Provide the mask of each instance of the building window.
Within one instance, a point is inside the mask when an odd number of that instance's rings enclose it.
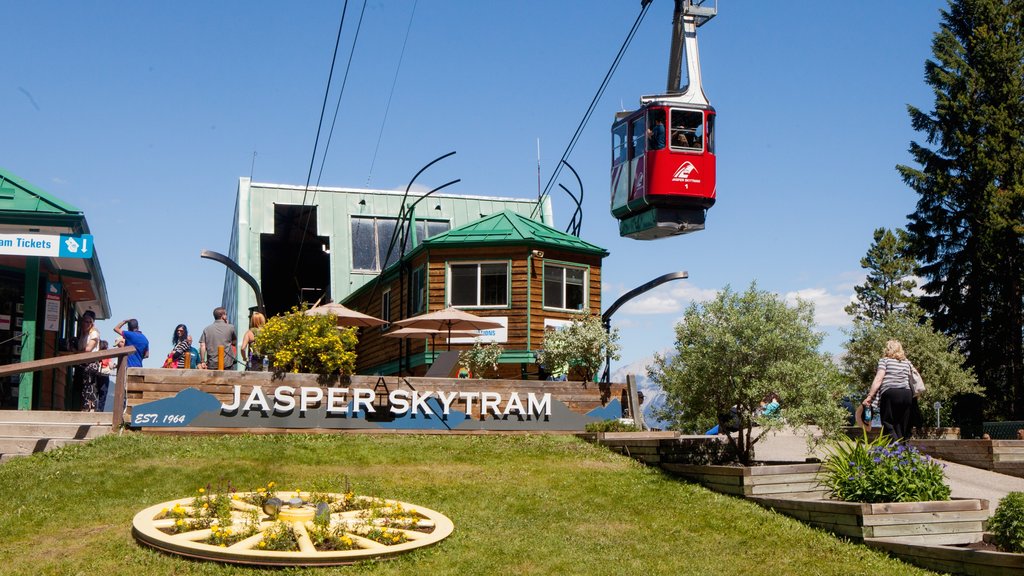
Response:
[[[382,331],[386,330],[390,327],[391,305],[390,301],[391,299],[391,289],[383,290],[381,301],[381,312],[380,319],[385,321],[386,323],[381,326]]]
[[[452,306],[508,306],[509,271],[507,262],[492,263],[454,264],[449,265],[450,288],[449,286],[450,302]]]
[[[409,292],[409,314],[414,316],[426,310],[427,296],[427,269],[425,265],[412,271],[410,279]]]
[[[575,310],[583,310],[585,304],[586,270],[582,268],[544,264],[543,306],[547,308],[553,308]]]
[[[351,220],[352,262],[352,270],[378,272],[397,262],[402,251],[400,244],[396,242],[388,258],[388,250],[397,225],[397,219],[393,218],[367,217],[353,216]],[[451,225],[446,221],[432,221],[416,220],[415,225],[415,236],[418,242],[448,231]],[[413,248],[411,236],[405,239],[405,253]]]

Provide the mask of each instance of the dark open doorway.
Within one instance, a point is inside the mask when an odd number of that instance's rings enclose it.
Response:
[[[330,288],[330,237],[317,235],[317,206],[274,204],[274,234],[261,234],[260,244],[261,256],[261,284],[268,314],[272,316],[289,311],[292,307],[305,302],[311,305],[323,296],[326,301]]]

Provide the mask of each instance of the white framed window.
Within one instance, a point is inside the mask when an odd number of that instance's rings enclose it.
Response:
[[[381,303],[381,310],[380,319],[385,321],[386,323],[381,326],[382,331],[386,330],[390,327],[391,297],[391,289],[387,289],[382,292]]]
[[[544,263],[543,306],[547,308],[574,310],[584,310],[586,303],[586,284],[587,272],[586,268],[559,265]]]
[[[509,300],[509,263],[505,262],[489,262],[449,264],[448,276],[449,284],[448,289],[450,305],[466,307],[507,307]]]
[[[409,282],[409,315],[415,315],[420,314],[426,310],[427,300],[427,269],[425,265],[412,271]]]

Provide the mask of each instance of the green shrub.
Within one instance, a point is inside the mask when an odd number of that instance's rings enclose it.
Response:
[[[1016,553],[1024,552],[1024,492],[1011,492],[1001,500],[989,522],[988,528],[995,538],[995,543],[1002,551]]]
[[[270,358],[271,367],[276,372],[308,373],[326,375],[340,374],[347,375],[354,372],[356,357],[355,349],[357,342],[356,328],[338,329],[336,316],[330,315],[305,315],[301,309],[293,308],[291,313],[270,318],[258,334],[253,347]]]
[[[865,435],[863,442],[842,438],[831,442],[828,456],[823,464],[824,478],[822,483],[830,489],[834,497],[842,501],[871,503],[888,502],[909,502],[949,500],[951,489],[944,481],[943,466],[930,457],[919,452],[915,447],[899,443],[889,443],[888,438],[883,436],[869,443]]]
[[[585,427],[586,432],[594,433],[607,432],[637,432],[642,430],[634,423],[623,422],[617,419],[609,419],[601,421],[588,423]]]
[[[487,371],[492,369],[497,371],[498,367],[498,361],[504,351],[502,347],[498,344],[493,342],[485,346],[483,346],[478,338],[472,348],[461,352],[459,358],[459,365],[466,368],[474,378],[483,378]]]

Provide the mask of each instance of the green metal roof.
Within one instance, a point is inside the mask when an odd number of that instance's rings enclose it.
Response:
[[[45,219],[48,215],[57,216],[72,216],[76,218],[83,218],[82,210],[64,201],[57,198],[3,169],[0,169],[0,212],[4,212],[6,216],[12,216],[18,213]]]
[[[563,249],[571,251],[598,255],[603,257],[609,254],[607,250],[582,240],[575,236],[561,232],[546,225],[511,211],[505,210],[423,241],[423,246],[430,248],[504,245],[531,245]]]

